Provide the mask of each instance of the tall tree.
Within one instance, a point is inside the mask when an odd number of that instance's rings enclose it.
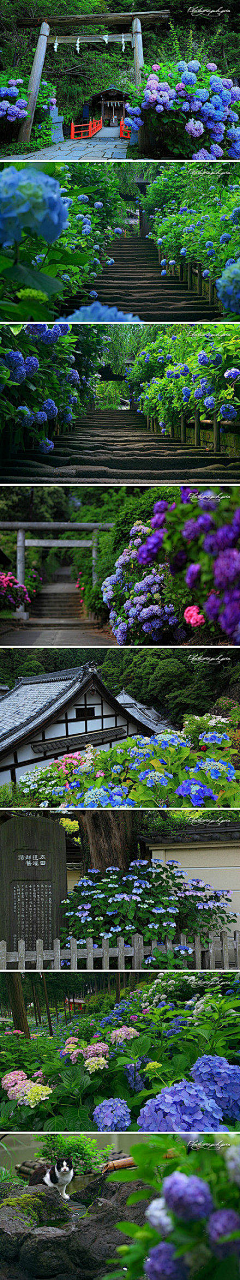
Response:
[[[24,1000],[22,979],[20,974],[7,975],[7,984],[11,1009],[13,1018],[14,1028],[21,1031],[24,1034],[25,1038],[30,1040],[30,1033]]]
[[[127,870],[133,853],[134,829],[134,815],[130,812],[120,814],[110,811],[103,813],[91,813],[79,814],[79,824],[86,833],[89,845],[89,850],[92,867],[104,873],[109,865],[117,867],[122,870]]]

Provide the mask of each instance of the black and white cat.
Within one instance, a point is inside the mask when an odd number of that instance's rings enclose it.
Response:
[[[57,1188],[63,1199],[67,1200],[70,1198],[66,1192],[66,1188],[69,1184],[74,1176],[74,1172],[71,1158],[63,1159],[58,1159],[50,1168],[40,1163],[29,1178],[29,1185],[38,1185],[43,1182],[48,1188]]]

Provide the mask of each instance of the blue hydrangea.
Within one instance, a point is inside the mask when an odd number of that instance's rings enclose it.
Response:
[[[42,405],[43,410],[46,414],[48,419],[51,420],[56,418],[58,413],[58,409],[54,401],[51,398],[47,398],[43,403],[43,407]]]
[[[209,1097],[200,1083],[193,1085],[184,1078],[180,1083],[176,1083],[169,1087],[165,1086],[155,1098],[150,1098],[140,1111],[138,1122],[139,1129],[145,1132],[183,1132],[187,1131],[208,1132],[216,1132],[223,1117],[221,1108],[214,1099]]]
[[[15,241],[20,242],[22,237],[22,231],[27,230],[36,235],[41,235],[50,245],[56,240],[67,226],[68,214],[67,206],[61,196],[59,183],[47,174],[40,170],[38,166],[33,167],[28,165],[23,169],[18,170],[11,165],[5,167],[0,176],[0,243],[10,246]]]
[[[191,1071],[195,1083],[201,1085],[209,1097],[213,1099],[221,1108],[224,1118],[233,1122],[240,1121],[240,1066],[229,1064],[226,1058],[204,1054],[202,1057],[198,1058]]]
[[[93,1114],[93,1120],[96,1122],[97,1128],[100,1132],[109,1131],[123,1131],[129,1128],[131,1120],[131,1116],[129,1108],[125,1102],[120,1098],[109,1098],[95,1107]]]

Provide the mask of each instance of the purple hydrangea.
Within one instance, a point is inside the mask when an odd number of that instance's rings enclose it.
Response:
[[[209,1220],[207,1228],[210,1244],[213,1254],[218,1258],[222,1260],[225,1258],[234,1254],[240,1256],[240,1216],[232,1209],[219,1209],[212,1214]],[[239,1238],[231,1241],[224,1241],[224,1237],[239,1230]]]
[[[210,1099],[200,1085],[193,1085],[184,1079],[180,1082],[163,1088],[155,1098],[150,1098],[139,1112],[138,1127],[145,1132],[172,1132],[183,1131],[216,1132],[222,1119],[222,1111],[212,1098]]]
[[[197,1060],[191,1070],[191,1074],[196,1084],[200,1083],[209,1097],[212,1097],[221,1108],[224,1118],[231,1120],[233,1122],[240,1120],[240,1066],[229,1064],[226,1058],[222,1057],[209,1055],[205,1054]]]
[[[122,1131],[128,1129],[131,1121],[131,1116],[130,1111],[126,1103],[120,1098],[109,1098],[95,1107],[93,1114],[93,1118],[97,1125],[99,1132],[108,1131]]]
[[[214,1206],[210,1189],[206,1182],[194,1175],[189,1176],[176,1170],[170,1176],[164,1179],[163,1184],[163,1193],[168,1208],[174,1212],[176,1216],[187,1222],[195,1221],[202,1218],[207,1218],[212,1211]]]
[[[145,1262],[145,1272],[148,1280],[187,1280],[188,1275],[188,1271],[183,1260],[176,1257],[175,1253],[174,1246],[168,1243],[160,1242],[158,1245],[154,1246]]]

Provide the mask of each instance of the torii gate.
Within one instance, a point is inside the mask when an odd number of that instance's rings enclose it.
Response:
[[[112,523],[84,522],[78,523],[67,522],[27,521],[23,522],[9,521],[0,521],[0,531],[17,531],[17,552],[16,575],[19,583],[25,586],[25,548],[34,547],[47,547],[52,548],[67,547],[69,551],[72,547],[91,548],[92,554],[92,586],[96,585],[98,580],[97,575],[97,563],[98,535],[100,531],[107,531],[114,527]],[[70,538],[65,536],[59,539],[46,537],[49,532],[54,534],[59,533],[91,533],[91,538]],[[23,604],[17,608],[17,616],[26,620],[29,616],[25,611]],[[26,538],[26,532],[30,531],[36,534],[42,531],[46,536],[39,538]]]
[[[41,26],[28,86],[28,116],[21,126],[19,134],[19,141],[27,144],[30,139],[46,52],[48,46],[53,45],[56,52],[60,44],[66,45],[74,44],[78,53],[80,49],[80,44],[107,44],[111,42],[119,42],[124,50],[126,41],[130,41],[133,49],[134,57],[134,69],[136,86],[141,84],[141,69],[144,63],[141,19],[149,18],[161,23],[169,20],[169,9],[145,14],[143,10],[137,17],[133,14],[129,15],[132,20],[131,31],[127,33],[123,32],[123,27],[126,21],[126,13],[112,14],[108,13],[87,15],[77,15],[75,21],[77,27],[93,25],[109,27],[122,25],[122,33],[116,33],[112,34],[107,32],[103,35],[79,35],[78,31],[71,35],[51,35],[50,26],[45,20]]]

